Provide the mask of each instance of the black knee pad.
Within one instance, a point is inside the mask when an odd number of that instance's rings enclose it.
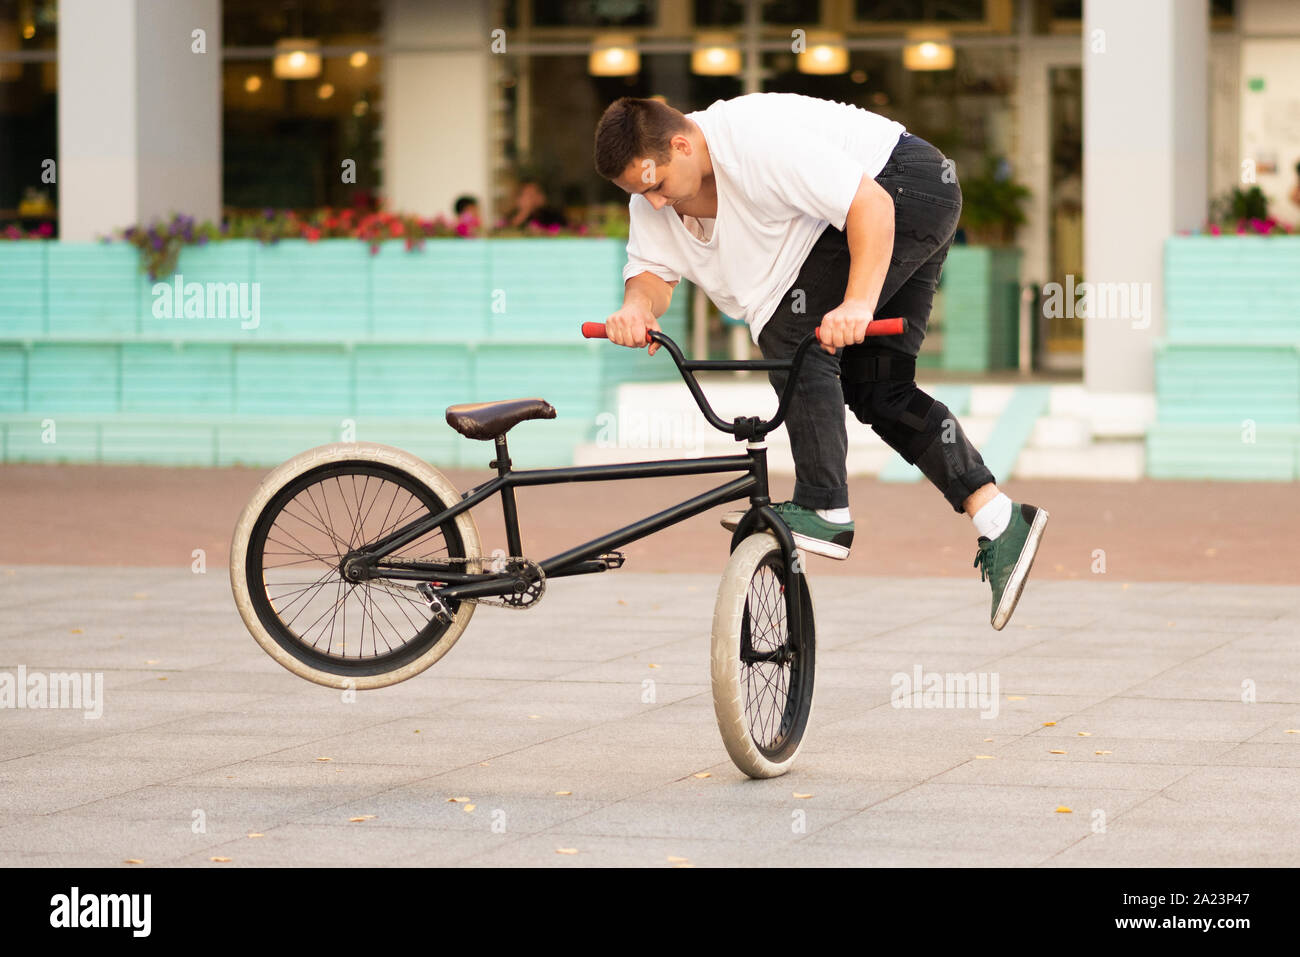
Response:
[[[846,402],[859,420],[868,425],[910,464],[915,464],[917,460],[942,434],[946,423],[953,420],[947,405],[918,389],[914,381],[868,381],[844,384]]]

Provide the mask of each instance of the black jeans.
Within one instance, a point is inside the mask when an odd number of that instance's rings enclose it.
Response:
[[[892,257],[874,315],[880,318],[905,316],[908,328],[903,336],[875,337],[831,355],[814,346],[805,357],[785,421],[797,473],[791,500],[807,508],[847,507],[847,436],[842,408],[846,405],[909,463],[916,464],[958,513],[969,494],[995,479],[948,409],[915,386],[915,367],[939,278],[961,211],[961,193],[953,168],[936,148],[921,138],[904,134],[875,181],[895,200],[895,224]],[[760,333],[758,345],[765,358],[789,359],[799,342],[819,325],[824,314],[842,303],[847,286],[850,258],[845,233],[828,225],[806,258],[798,277]],[[788,373],[774,370],[768,377],[778,393],[783,389]]]

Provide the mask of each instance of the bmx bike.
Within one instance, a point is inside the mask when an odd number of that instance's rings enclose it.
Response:
[[[550,403],[534,398],[451,406],[446,421],[467,438],[493,441],[495,477],[461,494],[442,473],[416,456],[391,446],[363,442],[333,443],[302,452],[267,475],[241,514],[232,539],[230,581],[241,617],[258,644],[288,671],[319,684],[340,689],[377,689],[411,678],[443,658],[463,633],[479,603],[526,610],[542,599],[548,580],[617,569],[625,561],[618,548],[732,500],[749,498],[749,508],[731,536],[731,554],[718,590],[712,623],[711,684],[717,722],[726,750],[739,769],[753,778],[773,777],[789,771],[800,748],[812,707],[815,663],[815,622],[812,596],[792,534],[769,501],[765,437],[783,423],[797,375],[816,334],[807,335],[789,360],[686,360],[673,339],[656,330],[647,335],[671,356],[708,424],[747,443],[743,454],[598,466],[515,470],[509,456],[506,433],[521,421],[556,417]],[[703,474],[739,473],[718,487],[538,562],[523,555],[514,489],[525,486]],[[715,413],[695,376],[698,371],[788,369],[789,374],[772,419],[738,416],[729,424]],[[509,556],[484,557],[472,507],[500,494]],[[869,324],[868,335],[897,335],[906,327],[903,319],[878,319]],[[603,323],[584,323],[587,338],[606,337]]]

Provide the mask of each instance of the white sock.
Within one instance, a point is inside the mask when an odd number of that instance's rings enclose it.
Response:
[[[1012,502],[1008,496],[1003,493],[998,493],[994,498],[978,509],[973,517],[973,521],[979,535],[995,540],[1009,525],[1012,513]]]
[[[834,524],[846,524],[851,522],[851,515],[848,507],[828,509],[817,509],[816,514],[824,520]]]

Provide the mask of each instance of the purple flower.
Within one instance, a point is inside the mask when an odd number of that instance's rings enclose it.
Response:
[[[160,252],[163,249],[164,243],[163,239],[159,236],[155,235],[152,240],[151,244],[153,249]]]

